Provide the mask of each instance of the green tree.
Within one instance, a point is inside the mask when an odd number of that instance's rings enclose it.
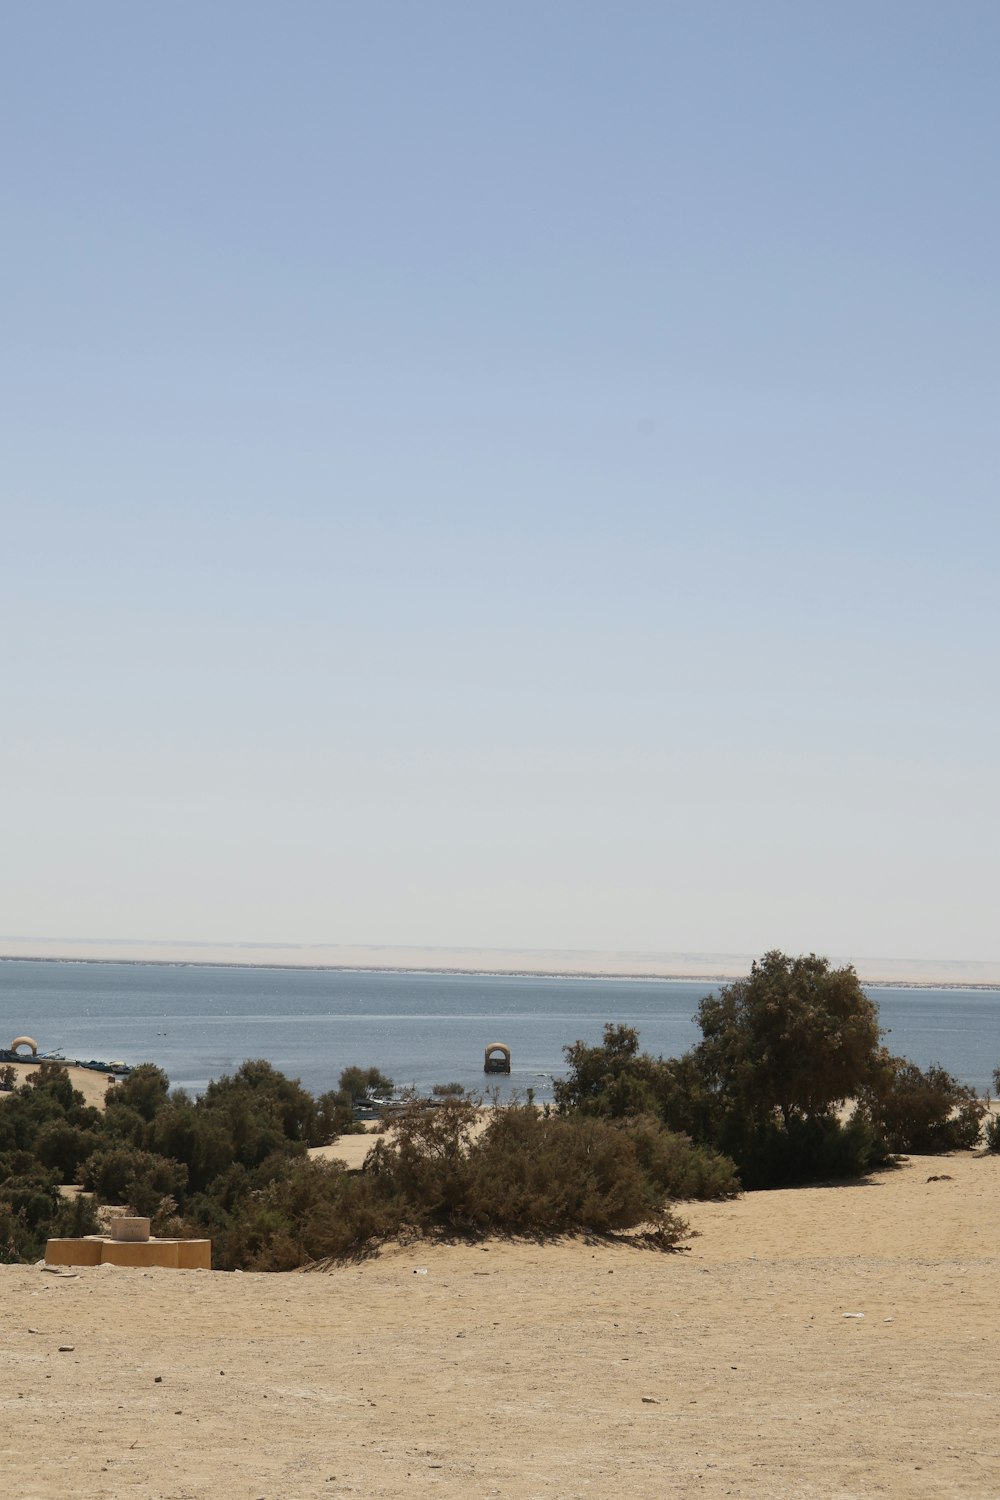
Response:
[[[167,1101],[169,1090],[169,1078],[163,1070],[150,1063],[144,1063],[133,1068],[127,1078],[109,1090],[108,1105],[117,1108],[128,1106],[147,1122],[151,1122]]]
[[[692,1051],[679,1058],[664,1059],[639,1050],[638,1032],[626,1025],[606,1023],[601,1046],[589,1046],[580,1040],[563,1049],[569,1068],[566,1077],[555,1082],[554,1091],[559,1113],[577,1113],[614,1119],[634,1119],[655,1114],[669,1130],[711,1143],[718,1135],[720,1103],[702,1077],[696,1054]]]
[[[187,1170],[183,1163],[141,1150],[121,1148],[96,1152],[84,1164],[82,1172],[83,1186],[96,1194],[100,1203],[127,1204],[140,1216],[153,1216],[165,1198],[179,1199],[183,1195],[187,1182]]]
[[[878,1065],[880,1034],[876,1005],[866,996],[853,966],[836,969],[815,954],[795,959],[773,949],[752,966],[751,973],[701,1001],[696,1018],[704,1036],[695,1053],[700,1073],[728,1110],[762,1126],[780,1112],[786,1131],[793,1120],[823,1115],[863,1090]]]
[[[355,1118],[353,1106],[350,1096],[345,1089],[326,1091],[317,1098],[317,1132],[319,1144],[329,1144],[343,1134],[364,1132],[364,1125]]]
[[[75,1105],[84,1105],[85,1101],[83,1095],[74,1089],[68,1070],[63,1064],[50,1060],[44,1060],[28,1076],[24,1086],[29,1092],[34,1091],[36,1098],[46,1097],[52,1104],[56,1104],[64,1111]]]
[[[99,1148],[102,1140],[98,1131],[81,1129],[65,1119],[57,1120],[48,1120],[40,1129],[34,1143],[35,1154],[44,1167],[58,1173],[61,1182],[70,1184],[74,1181],[78,1167]]]
[[[906,1059],[883,1053],[880,1064],[869,1087],[863,1093],[859,1107],[891,1152],[933,1153],[972,1148],[978,1143],[984,1117],[988,1114],[988,1103],[979,1098],[972,1087],[961,1083],[939,1065],[933,1064],[925,1070]]]
[[[349,1066],[342,1071],[338,1083],[339,1089],[347,1093],[353,1104],[363,1104],[370,1095],[390,1095],[394,1087],[393,1080],[380,1072],[375,1066],[365,1069],[355,1066]]]
[[[575,1112],[612,1118],[622,1118],[656,1111],[657,1084],[664,1065],[662,1060],[639,1052],[639,1037],[636,1029],[620,1024],[607,1023],[604,1028],[602,1045],[590,1046],[579,1040],[563,1049],[569,1069],[568,1075],[554,1083],[555,1100],[561,1113]]]
[[[197,1105],[200,1109],[225,1111],[230,1114],[235,1132],[246,1138],[246,1117],[252,1118],[254,1131],[260,1128],[277,1133],[289,1141],[311,1145],[320,1143],[316,1135],[316,1101],[297,1079],[288,1079],[266,1060],[258,1059],[245,1061],[235,1074],[211,1081]],[[269,1143],[267,1150],[276,1149]],[[263,1159],[264,1151],[257,1159]]]

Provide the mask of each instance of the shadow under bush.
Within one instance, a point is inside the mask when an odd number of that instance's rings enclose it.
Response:
[[[764,1123],[744,1122],[730,1115],[724,1123],[721,1144],[736,1162],[742,1186],[748,1191],[779,1188],[861,1176],[876,1167],[886,1165],[890,1157],[867,1120],[855,1114],[846,1124],[830,1113],[806,1117],[792,1116],[786,1124],[777,1117]]]

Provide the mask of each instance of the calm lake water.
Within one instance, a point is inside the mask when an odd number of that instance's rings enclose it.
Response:
[[[637,1027],[644,1050],[667,1057],[684,1051],[701,1036],[692,1020],[698,1001],[717,987],[707,982],[261,969],[0,960],[0,1047],[22,1032],[35,1037],[41,1051],[60,1051],[68,1058],[156,1062],[176,1085],[196,1091],[249,1058],[264,1058],[317,1093],[333,1086],[347,1064],[375,1065],[401,1085],[413,1084],[422,1090],[451,1079],[481,1090],[483,1051],[488,1042],[502,1041],[512,1048],[512,1074],[500,1082],[504,1093],[533,1087],[540,1101],[551,1096],[551,1079],[564,1071],[563,1046],[578,1039],[597,1044],[606,1021]],[[871,988],[891,1050],[924,1066],[935,1061],[982,1092],[1000,1061],[1000,990]]]

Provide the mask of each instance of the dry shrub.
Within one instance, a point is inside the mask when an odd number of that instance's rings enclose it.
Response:
[[[891,1151],[931,1154],[974,1147],[978,1143],[983,1119],[988,1108],[971,1087],[960,1083],[939,1065],[932,1065],[924,1070],[904,1058],[886,1057],[873,1085],[864,1095],[861,1107]]]
[[[472,1235],[499,1233],[547,1237],[575,1233],[606,1233],[643,1226],[656,1235],[659,1245],[675,1245],[687,1228],[667,1204],[672,1197],[729,1196],[738,1189],[732,1164],[664,1130],[652,1118],[620,1125],[587,1116],[546,1116],[525,1104],[492,1108],[484,1129],[479,1109],[462,1098],[450,1097],[433,1109],[413,1103],[396,1118],[392,1135],[377,1138],[361,1173],[347,1172],[341,1164],[298,1159],[281,1163],[269,1182],[248,1187],[213,1231],[217,1266],[276,1271],[363,1254],[384,1240],[417,1234]]]
[[[471,1227],[496,1231],[550,1235],[584,1231],[602,1233],[647,1225],[676,1242],[687,1228],[665,1205],[665,1195],[644,1169],[627,1132],[599,1118],[540,1116],[532,1107],[515,1106],[495,1111],[486,1130],[470,1151],[471,1180],[466,1210]]]
[[[85,1163],[82,1170],[82,1185],[89,1191],[94,1192],[102,1203],[129,1205],[138,1215],[153,1217],[159,1211],[162,1200],[167,1197],[177,1200],[183,1192],[187,1181],[187,1169],[183,1163],[149,1152],[124,1147],[94,1153]]]
[[[986,1119],[984,1134],[986,1149],[992,1152],[1000,1152],[1000,1115],[991,1112]],[[992,1072],[994,1094],[1000,1095],[1000,1066]]]
[[[688,1136],[663,1128],[656,1116],[645,1115],[623,1126],[642,1169],[665,1198],[681,1200],[726,1199],[740,1194],[741,1185],[736,1166],[731,1159],[710,1147],[694,1145]]]
[[[363,1174],[348,1174],[341,1163],[298,1159],[285,1174],[242,1198],[213,1234],[213,1259],[218,1269],[293,1270],[310,1263],[364,1253],[373,1244],[397,1234],[404,1220],[400,1204],[382,1196]]]
[[[472,1104],[451,1098],[432,1112],[413,1108],[398,1120],[393,1139],[380,1141],[369,1156],[365,1169],[388,1191],[406,1201],[412,1216],[423,1223],[460,1231],[547,1234],[613,1231],[650,1223],[678,1239],[684,1228],[665,1205],[667,1198],[727,1195],[738,1190],[731,1165],[660,1128],[652,1118],[623,1125],[584,1115],[546,1116],[527,1104],[492,1108],[485,1130],[475,1135],[478,1113]]]

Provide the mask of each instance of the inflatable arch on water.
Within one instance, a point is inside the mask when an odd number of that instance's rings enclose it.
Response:
[[[29,1048],[32,1056],[37,1056],[37,1044],[30,1036],[20,1036],[13,1040],[9,1050],[13,1053],[17,1053],[22,1046]]]
[[[488,1044],[485,1050],[484,1067],[484,1073],[502,1073],[509,1074],[511,1070],[511,1056],[509,1047],[501,1043]]]

